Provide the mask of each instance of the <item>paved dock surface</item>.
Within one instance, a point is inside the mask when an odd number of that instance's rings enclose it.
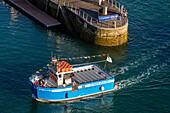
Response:
[[[100,8],[104,7],[104,4],[100,5],[99,6],[98,0],[66,0],[66,4],[68,2],[72,5],[81,9],[87,13],[95,18],[98,18],[98,12],[99,8]],[[113,7],[112,8],[110,3],[109,5],[107,1],[107,6],[109,10],[111,10],[116,13],[120,13],[120,12],[117,8]],[[54,0],[53,1],[57,2],[60,0]]]
[[[41,23],[46,27],[49,28],[47,27],[52,27],[62,24],[55,19],[51,17],[47,14],[43,12],[39,9],[34,6],[30,3],[25,0],[8,0],[8,2],[12,3],[14,5],[18,8],[25,12],[26,13],[30,16],[32,17]]]
[[[99,5],[98,0],[65,0],[65,2],[67,5],[69,1],[69,6],[74,7],[76,9],[80,9],[85,12],[90,16],[93,17],[93,20],[97,20],[98,18],[99,9],[103,8],[104,6],[104,4]],[[109,20],[111,21],[103,21],[97,24],[95,23],[97,22],[93,22],[93,26],[94,25],[101,27],[108,28],[112,28],[116,27],[114,25],[114,20]],[[107,4],[106,4],[108,8],[108,10],[112,12],[112,14],[120,14],[120,11],[118,7],[114,7],[116,6],[111,4],[113,3],[108,3],[107,1]],[[116,26],[119,27],[123,25],[123,23],[126,23],[127,21],[127,17],[126,19],[118,20],[116,22]],[[51,0],[57,3],[59,2],[59,0]],[[64,0],[63,0],[60,2],[64,3]],[[89,17],[88,19],[90,19]]]

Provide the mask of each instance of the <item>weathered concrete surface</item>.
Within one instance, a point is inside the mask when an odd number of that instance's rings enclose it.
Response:
[[[94,43],[98,45],[107,46],[116,46],[126,43],[128,40],[128,30],[127,26],[128,28],[128,22],[127,24],[122,27],[121,27],[114,29],[108,29],[110,28],[106,29],[108,28],[104,29],[97,29],[95,38]]]
[[[104,28],[96,27],[92,25],[89,23],[87,23],[87,28],[84,28],[84,20],[75,14],[68,10],[69,11],[67,11],[70,16],[70,19],[71,21],[74,25],[76,30],[80,35],[81,38],[92,43],[97,44],[95,45],[108,46],[116,46],[126,43],[128,40],[128,21],[127,24],[122,27],[116,28]]]
[[[63,24],[72,32],[74,31],[73,29],[81,36],[79,37],[87,41],[88,41],[97,45],[106,46],[117,46],[127,42],[128,40],[128,19],[126,23],[126,24],[121,27],[115,28],[113,27],[109,28],[99,27],[100,23],[95,25],[93,22],[93,24],[88,22],[84,19],[72,11],[68,9],[64,6],[61,6],[58,11],[59,11],[59,13],[57,17],[58,0],[55,0],[47,2],[47,0],[28,0],[34,5],[38,7],[42,10],[47,12],[50,15],[55,18]],[[67,2],[70,1],[73,5],[78,4],[80,8],[81,6],[81,10],[88,12],[90,16],[90,14],[95,17],[100,6],[94,2],[92,3],[91,4],[91,0],[67,0]],[[87,24],[87,28],[84,28],[84,22],[88,23]],[[63,7],[65,11],[66,10],[67,10],[67,14],[66,11],[63,15]],[[115,26],[111,24],[114,22],[111,22],[110,26]],[[117,9],[112,9],[115,10]],[[92,12],[94,13],[89,13]],[[69,20],[69,25],[68,23]]]

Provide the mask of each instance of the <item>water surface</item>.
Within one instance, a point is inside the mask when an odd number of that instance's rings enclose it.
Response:
[[[170,94],[169,96],[170,90],[170,35],[170,19],[169,0],[163,0],[145,1],[139,0],[122,0],[119,2],[123,3],[128,11],[129,25],[129,39],[128,43],[118,47],[103,47],[94,45],[84,41],[77,37],[71,35],[66,28],[60,26],[60,27],[53,29],[46,29],[28,18],[1,0],[0,1],[0,79],[0,113],[27,113],[31,112],[32,113],[36,112],[41,113],[74,112],[109,112],[113,113],[154,112],[170,112]],[[113,64],[107,63],[107,71],[116,78],[115,91],[111,93],[74,101],[61,103],[44,103],[38,102],[32,99],[28,79],[31,75],[33,73],[43,67],[50,62],[51,54],[51,50],[59,57],[64,57],[83,56],[107,53],[113,58]],[[90,60],[76,60],[71,63],[78,63],[92,61]],[[102,60],[105,58],[97,59],[98,60]]]

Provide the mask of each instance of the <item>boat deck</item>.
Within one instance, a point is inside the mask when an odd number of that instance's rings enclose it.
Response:
[[[44,87],[52,88],[57,87],[63,87],[73,85],[74,80],[76,84],[88,83],[90,82],[102,80],[107,79],[109,79],[113,77],[110,75],[102,69],[96,65],[92,65],[93,64],[89,65],[86,65],[75,67],[74,66],[73,71],[70,72],[70,76],[68,72],[68,75],[64,75],[70,77],[72,82],[71,82],[68,84],[58,85],[58,84],[55,80],[50,77],[47,77],[43,78],[43,77],[40,73],[40,76],[38,76],[31,80],[34,84],[36,80],[37,82],[38,80],[38,84],[41,88],[42,81],[44,81],[43,86]],[[74,72],[74,76],[73,74]],[[65,79],[64,80],[65,82]]]
[[[97,66],[95,65],[92,66],[92,67],[88,69],[78,70],[76,71],[74,76],[72,77],[75,82],[79,84],[81,83],[85,83],[89,82],[98,81],[99,80],[112,78],[110,75]]]

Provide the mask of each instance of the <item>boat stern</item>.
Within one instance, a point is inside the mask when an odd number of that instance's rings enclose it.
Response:
[[[34,76],[35,77],[30,77],[29,79],[29,83],[30,85],[33,98],[37,98],[38,97],[37,92],[37,86],[36,86],[34,82],[33,84],[33,79],[36,77]],[[38,76],[37,74],[36,76]]]

